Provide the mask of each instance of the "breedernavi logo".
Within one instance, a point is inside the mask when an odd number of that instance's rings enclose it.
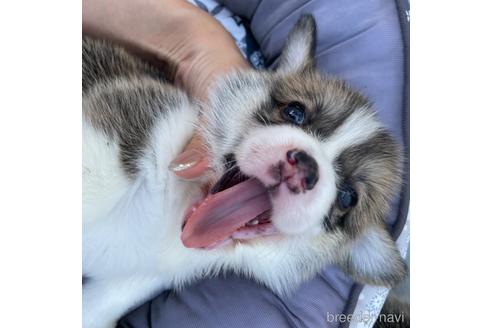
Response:
[[[399,323],[403,322],[405,318],[403,313],[397,314],[386,314],[372,313],[368,312],[357,314],[332,314],[328,312],[326,319],[328,322],[335,323],[355,322],[358,323],[372,323],[378,321],[388,323]]]

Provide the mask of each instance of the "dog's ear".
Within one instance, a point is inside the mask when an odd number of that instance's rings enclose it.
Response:
[[[342,264],[342,268],[357,281],[374,285],[393,286],[400,282],[406,275],[407,271],[407,267],[397,248],[395,243],[386,230],[382,227],[377,226],[369,228],[348,244]]]
[[[285,45],[280,56],[277,71],[281,73],[292,73],[312,67],[314,63],[315,40],[316,34],[316,24],[313,16],[309,14],[302,15],[289,34]]]

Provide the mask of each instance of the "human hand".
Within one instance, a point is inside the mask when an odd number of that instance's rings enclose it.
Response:
[[[245,60],[228,32],[211,16],[197,8],[192,8],[200,12],[195,22],[198,25],[189,24],[188,38],[179,44],[179,53],[185,54],[178,64],[175,79],[175,83],[181,86],[193,97],[198,99],[206,104],[209,88],[216,80],[225,74],[236,69],[248,68],[249,64]],[[182,153],[171,162],[169,169],[180,178],[190,180],[198,178],[205,174],[209,165],[209,158],[204,145],[202,137],[196,132]]]
[[[83,0],[83,30],[85,34],[112,39],[141,54],[153,56],[153,60],[170,60],[178,65],[174,71],[174,83],[180,86],[192,97],[206,104],[209,89],[216,79],[230,71],[249,67],[230,35],[213,17],[185,1],[181,0]],[[170,170],[183,179],[194,179],[203,175],[208,168],[209,160],[201,137],[196,133],[183,152],[170,164]]]

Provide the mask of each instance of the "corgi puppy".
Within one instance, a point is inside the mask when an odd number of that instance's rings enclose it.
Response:
[[[113,327],[122,315],[164,289],[174,288],[226,270],[252,278],[279,294],[286,293],[312,277],[328,264],[337,264],[358,282],[391,286],[401,281],[407,269],[384,225],[391,201],[400,186],[402,161],[399,145],[379,121],[367,99],[341,81],[321,74],[315,68],[314,54],[316,27],[312,16],[304,14],[290,32],[276,69],[272,71],[245,70],[228,75],[216,84],[206,105],[198,105],[154,68],[111,43],[84,38],[83,45],[83,308],[83,326],[87,328]],[[171,162],[183,149],[195,131],[203,136],[211,159],[211,173],[206,181],[191,182],[178,179],[168,169]]]

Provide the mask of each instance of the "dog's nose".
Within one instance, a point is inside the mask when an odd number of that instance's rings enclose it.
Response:
[[[303,185],[303,189],[308,190],[313,189],[317,182],[319,178],[318,165],[315,159],[305,152],[306,151],[295,149],[287,151],[286,157],[289,164],[296,167],[299,174],[303,176],[301,182]]]

